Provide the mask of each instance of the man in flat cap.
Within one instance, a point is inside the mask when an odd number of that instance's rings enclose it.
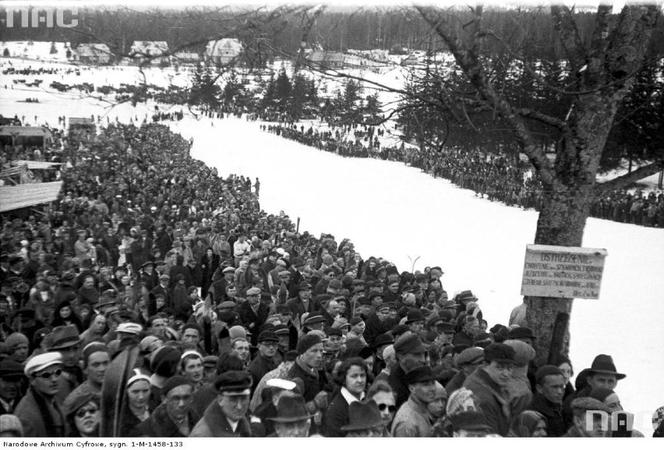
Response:
[[[218,393],[216,399],[205,411],[204,415],[191,432],[190,437],[252,437],[251,427],[246,417],[250,399],[251,377],[248,372],[231,370],[223,373],[217,377],[214,384]]]
[[[252,392],[264,375],[273,370],[278,366],[278,361],[276,357],[279,341],[279,337],[273,331],[267,330],[261,332],[258,337],[258,351],[256,355],[249,365],[247,370],[251,373],[253,382],[252,388]]]
[[[465,381],[463,386],[473,392],[480,399],[480,407],[494,433],[503,436],[507,436],[511,420],[514,412],[510,403],[510,398],[507,387],[511,379],[512,371],[516,363],[514,348],[501,343],[494,343],[484,348],[484,358],[487,364],[473,372]]]
[[[29,379],[30,387],[27,393],[16,407],[15,414],[22,423],[25,437],[66,437],[68,433],[68,427],[62,407],[56,396],[60,388],[59,380],[63,373],[63,365],[60,352],[47,352],[33,357],[26,362],[24,373]]]
[[[602,413],[610,414],[611,410],[606,404],[592,397],[578,397],[572,401],[571,405],[573,413],[573,425],[563,437],[608,437],[610,432],[608,425],[603,419],[606,415]]]
[[[406,375],[407,369],[420,365],[425,364],[426,358],[426,350],[419,336],[409,331],[398,338],[394,344],[394,348],[397,362],[395,367],[391,369],[388,381],[395,393],[397,408],[401,406],[408,398],[410,394],[406,380]]]
[[[242,303],[237,309],[242,325],[251,333],[252,338],[251,342],[253,346],[257,345],[257,339],[261,329],[265,323],[269,315],[269,307],[261,301],[261,289],[257,287],[252,287],[246,290],[246,302]]]
[[[234,281],[235,268],[231,266],[228,266],[223,269],[217,269],[217,273],[221,270],[222,276],[217,276],[217,278],[213,278],[213,282],[208,290],[208,292],[212,297],[214,304],[219,304],[224,301],[228,300],[226,293],[227,286],[232,285]]]
[[[405,379],[409,392],[408,400],[399,408],[394,418],[391,431],[393,436],[398,437],[430,437],[432,434],[432,418],[430,412],[427,408],[427,404],[433,401],[436,393],[436,384],[431,367],[424,365],[418,367],[414,367],[405,374]]]
[[[459,370],[447,384],[445,387],[448,392],[453,392],[462,387],[465,381],[476,369],[484,364],[484,350],[480,347],[469,347],[454,356],[454,366]]]

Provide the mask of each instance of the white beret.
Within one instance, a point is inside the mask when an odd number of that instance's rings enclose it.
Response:
[[[129,322],[125,323],[122,323],[118,325],[116,331],[119,332],[132,334],[136,334],[137,335],[141,333],[142,329],[143,329],[141,325],[140,325],[136,323]]]
[[[278,378],[269,379],[266,383],[266,386],[272,388],[276,388],[284,390],[292,391],[298,386],[295,382],[288,380]]]
[[[32,375],[34,373],[42,370],[53,365],[62,364],[62,356],[60,352],[47,352],[35,356],[31,358],[26,362],[24,370],[25,375],[28,376]]]

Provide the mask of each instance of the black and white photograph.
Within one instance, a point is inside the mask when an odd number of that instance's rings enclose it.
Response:
[[[632,445],[647,446],[664,434],[664,10],[663,1],[365,2],[163,0],[33,1],[0,2],[0,439],[4,448],[64,437],[91,446],[195,448],[197,438],[321,438],[316,444],[335,449],[340,442],[325,438],[429,438],[416,441],[379,441],[391,447],[452,445],[436,438],[602,438],[643,438]],[[532,448],[534,441],[509,439],[471,445]],[[313,441],[235,441],[280,449]]]

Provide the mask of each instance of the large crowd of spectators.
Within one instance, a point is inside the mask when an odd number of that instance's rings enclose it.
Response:
[[[333,437],[596,436],[641,435],[631,427],[611,429],[585,412],[623,413],[617,391],[621,374],[610,355],[599,355],[574,380],[571,362],[561,354],[550,358],[536,352],[535,333],[524,325],[523,309],[517,309],[508,323],[489,326],[481,310],[481,302],[469,289],[452,296],[444,290],[440,266],[409,274],[379,257],[361,257],[350,240],[300,233],[286,214],[270,215],[259,209],[259,183],[238,175],[224,178],[189,155],[191,143],[161,124],[135,125],[110,124],[92,139],[46,150],[45,155],[62,163],[63,198],[40,211],[26,210],[2,214],[0,238],[0,436],[66,437],[119,436],[175,437],[268,436],[288,437],[320,435]],[[658,436],[664,432],[664,408],[652,418]],[[30,151],[16,149],[12,156],[30,158]]]

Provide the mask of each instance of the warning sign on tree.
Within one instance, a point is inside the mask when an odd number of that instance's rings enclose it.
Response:
[[[528,296],[598,299],[600,290],[605,258],[608,252],[604,249],[540,245],[527,245],[521,291],[521,295]]]

